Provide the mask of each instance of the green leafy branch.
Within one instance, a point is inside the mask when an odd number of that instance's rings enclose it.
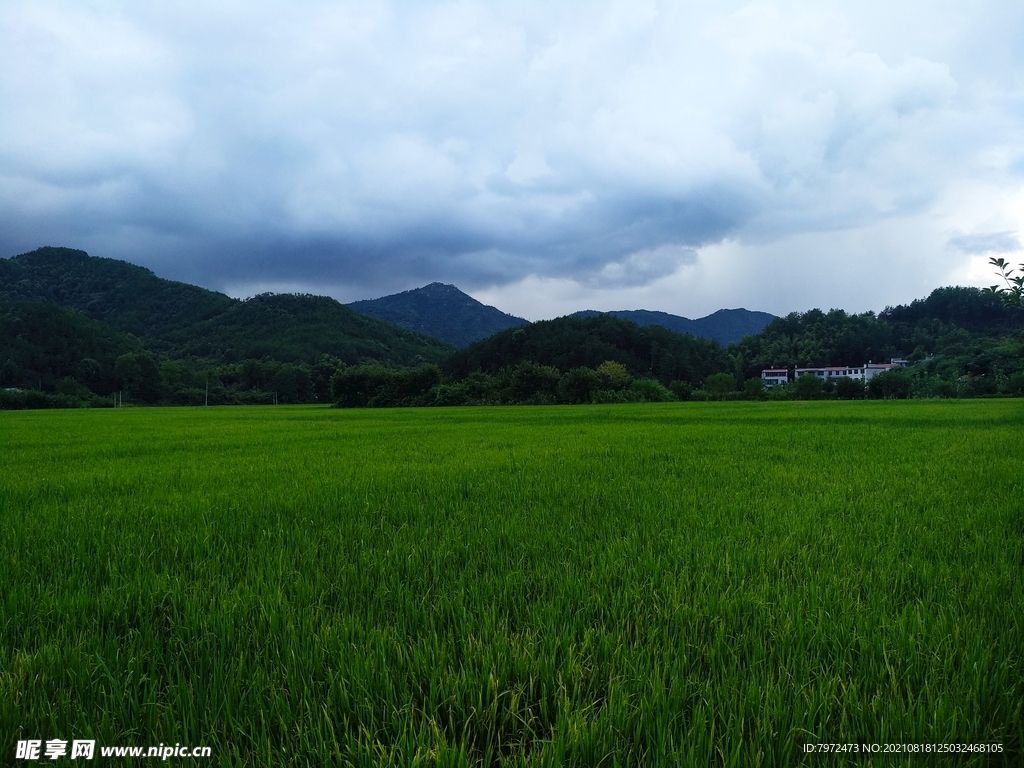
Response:
[[[1021,275],[1014,276],[1015,271],[1006,260],[1001,257],[994,257],[989,260],[991,265],[998,269],[998,273],[1004,282],[1004,286],[996,285],[983,289],[983,292],[994,296],[1001,300],[1007,307],[1017,307],[1024,306],[1024,263],[1020,264]]]

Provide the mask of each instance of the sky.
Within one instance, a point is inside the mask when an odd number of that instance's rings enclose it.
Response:
[[[941,286],[994,284],[989,258],[1024,259],[1024,2],[956,0],[765,2],[348,2],[0,1],[0,257],[56,244],[141,264],[161,275],[244,297],[267,291],[324,293],[343,301],[377,297],[440,280],[513,314],[536,320],[580,310],[653,309],[696,318],[732,306],[783,314],[818,307],[860,312],[911,301]]]

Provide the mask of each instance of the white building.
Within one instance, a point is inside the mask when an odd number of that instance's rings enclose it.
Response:
[[[881,364],[868,363],[864,369],[865,371],[864,380],[868,381],[876,375],[898,368],[903,367],[906,363],[900,359],[895,358],[888,364]]]
[[[856,366],[854,367],[827,367],[799,368],[795,369],[795,378],[799,378],[802,375],[811,374],[825,380],[833,381],[839,378],[851,378],[860,380],[864,379],[865,366]]]
[[[794,373],[794,380],[802,375],[810,374],[827,381],[834,381],[840,378],[849,378],[861,381],[865,383],[878,374],[901,367],[907,364],[907,360],[900,358],[893,358],[889,364],[876,364],[871,362],[857,366],[840,366],[795,368]],[[761,377],[768,388],[789,383],[788,369],[771,368],[762,370]]]

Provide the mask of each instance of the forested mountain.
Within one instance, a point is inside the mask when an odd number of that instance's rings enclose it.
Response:
[[[348,362],[377,360],[391,364],[414,364],[424,361],[439,361],[452,350],[448,345],[398,326],[357,313],[328,297],[265,295],[242,301],[198,287],[157,277],[150,270],[117,260],[93,257],[80,250],[48,247],[0,261],[0,301],[34,300],[48,302],[79,311],[94,321],[101,321],[114,330],[134,334],[151,351],[174,358],[192,356],[220,362],[267,357],[288,362],[309,361],[326,352]]]
[[[116,330],[152,339],[161,339],[168,333],[224,312],[238,301],[225,295],[196,286],[160,278],[149,270],[120,260],[90,256],[84,251],[65,248],[46,247],[8,259],[0,259],[0,301],[36,300],[49,302],[80,311],[93,320],[103,321]]]
[[[435,338],[424,336],[355,311],[329,297],[288,294],[264,294],[234,304],[213,318],[168,333],[165,338],[171,345],[171,355],[178,357],[220,358],[228,362],[266,357],[285,362],[309,361],[326,352],[349,365],[370,359],[392,365],[439,362],[453,352],[453,347]]]
[[[744,336],[757,334],[776,317],[768,313],[740,309],[721,309],[705,317],[694,320],[665,312],[645,310],[624,310],[601,313],[594,310],[589,310],[573,313],[573,317],[593,317],[603,313],[636,323],[639,326],[659,325],[670,330],[717,341],[722,345],[737,342]]]
[[[1009,309],[992,296],[974,288],[951,287],[934,290],[930,296],[907,305],[886,308],[882,313],[848,314],[842,310],[797,312],[771,322],[760,334],[742,339],[732,350],[740,376],[755,377],[763,368],[856,365],[871,361],[886,362],[893,357],[904,357],[914,364],[915,375],[959,387],[966,394],[993,394],[1015,390],[1009,379],[1024,370],[1024,309]]]
[[[347,305],[355,310],[402,326],[413,331],[435,337],[460,348],[505,329],[526,325],[526,320],[508,314],[474,299],[454,286],[435,282],[420,288],[371,300],[361,300]]]
[[[530,324],[479,304],[452,287],[435,284],[415,292],[407,306],[447,315],[453,333],[485,318],[515,325],[459,350],[439,340],[353,310],[327,297],[265,294],[243,301],[197,287],[165,280],[140,267],[67,249],[47,248],[0,261],[0,407],[128,403],[203,403],[326,402],[336,381],[345,402],[359,404],[415,404],[593,402],[699,397],[764,396],[759,377],[762,368],[852,365],[904,356],[912,363],[891,381],[900,396],[1024,395],[1024,310],[1007,308],[994,297],[974,288],[944,288],[908,305],[887,308],[879,314],[813,310],[771,320],[764,329],[724,348],[716,341],[671,331],[662,324],[687,319],[642,311],[566,317]],[[764,313],[725,310],[702,320],[745,321]],[[614,315],[625,314],[651,324],[642,326]]]
[[[115,391],[129,403],[237,403],[325,401],[329,396],[329,379],[338,366],[372,361],[394,366],[440,362],[455,349],[444,342],[359,313],[327,297],[268,294],[241,301],[202,288],[159,278],[148,270],[121,261],[89,257],[85,252],[59,248],[45,248],[0,262],[0,407],[36,407],[112,403],[104,398]]]
[[[492,373],[527,361],[555,368],[562,372],[579,367],[595,369],[607,360],[619,363],[633,376],[654,378],[665,384],[678,380],[700,385],[709,374],[732,370],[732,361],[718,342],[677,333],[657,325],[641,327],[632,322],[604,314],[589,318],[567,317],[533,323],[524,327],[506,330],[452,355],[444,365],[444,370],[456,378],[462,378],[474,372]]]

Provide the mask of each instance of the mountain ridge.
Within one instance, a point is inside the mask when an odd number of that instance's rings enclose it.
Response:
[[[285,360],[312,359],[321,354],[331,354],[348,363],[377,360],[391,364],[410,364],[423,361],[438,362],[454,349],[441,341],[357,312],[329,297],[287,294],[265,294],[242,301],[195,285],[161,278],[150,270],[121,260],[92,256],[81,250],[48,246],[0,260],[0,302],[41,301],[74,310],[121,333],[128,333],[145,342],[147,349],[164,354],[227,360],[268,356]]]
[[[741,308],[722,309],[701,318],[693,319],[660,311],[650,310],[622,310],[603,312],[592,310],[584,310],[568,315],[574,317],[592,317],[603,314],[631,321],[642,327],[650,325],[657,325],[677,332],[717,341],[724,346],[730,343],[738,342],[743,336],[755,335],[763,330],[776,317],[768,313]]]
[[[451,284],[433,282],[421,287],[377,298],[351,302],[347,306],[359,312],[400,325],[410,330],[432,336],[460,348],[464,348],[505,329],[525,325],[529,321],[503,312],[492,306],[483,304]]]

